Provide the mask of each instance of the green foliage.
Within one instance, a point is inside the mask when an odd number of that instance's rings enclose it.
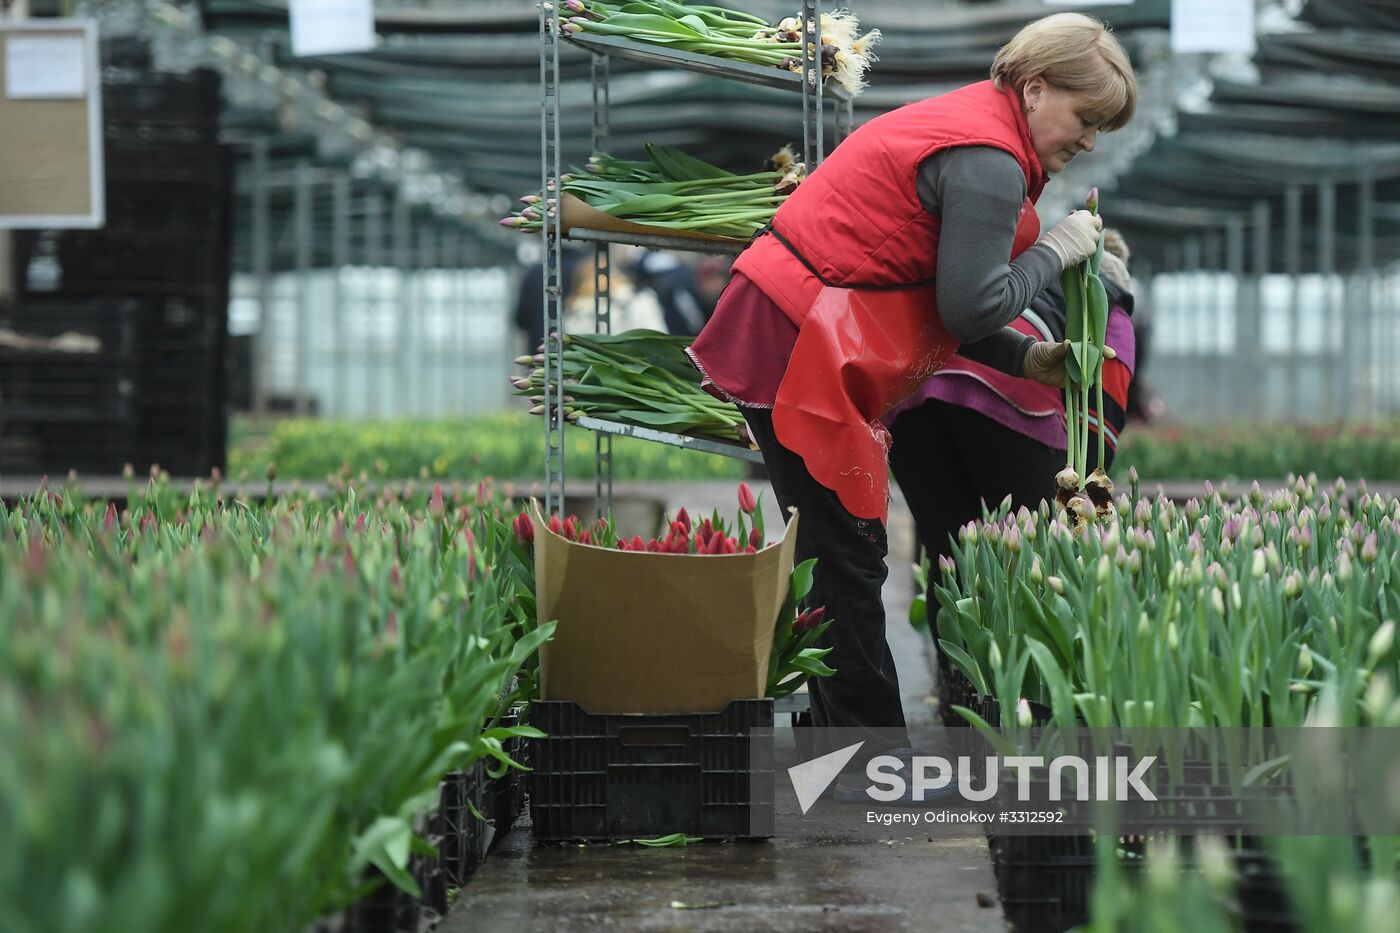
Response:
[[[321,480],[348,467],[348,475],[381,478],[493,476],[504,479],[531,481],[544,476],[544,420],[519,412],[461,419],[408,419],[376,422],[288,419],[275,423],[261,438],[247,423],[235,419],[235,436],[244,442],[230,449],[229,476],[239,482],[260,481],[269,463],[275,464],[279,479]],[[739,461],[627,438],[613,439],[613,472],[616,480],[698,480],[742,478],[743,466]],[[596,434],[573,427],[565,432],[565,463],[572,477],[592,476]]]
[[[1400,481],[1400,427],[1392,423],[1308,425],[1281,424],[1265,425],[1241,423],[1206,427],[1195,425],[1130,426],[1124,433],[1114,461],[1114,475],[1122,476],[1131,467],[1149,481],[1279,479],[1291,473],[1355,478],[1363,476],[1373,481]]]
[[[497,507],[488,497],[465,504],[442,496],[361,503],[352,489],[320,501],[298,496],[261,507],[205,489],[188,494],[154,482],[122,512],[82,501],[75,490],[45,491],[0,515],[0,789],[0,929],[51,932],[297,931],[362,894],[369,865],[410,891],[415,885],[405,869],[443,774],[484,758],[506,765],[501,739],[533,730],[501,728],[497,720],[513,699],[511,684],[553,627],[518,624],[512,610],[517,594],[510,569],[482,544]]]
[[[1396,652],[1395,620],[1400,618],[1400,500],[1296,481],[1268,498],[1256,488],[1242,502],[1225,502],[1217,491],[1181,506],[1164,499],[1118,499],[1112,518],[1077,534],[1046,504],[1038,514],[1022,512],[964,527],[938,580],[927,581],[939,607],[936,633],[949,660],[984,694],[995,696],[1007,712],[1023,698],[1051,707],[1056,721],[1101,726],[1300,726],[1310,718],[1320,696],[1332,696],[1338,725],[1400,725],[1400,652]]]

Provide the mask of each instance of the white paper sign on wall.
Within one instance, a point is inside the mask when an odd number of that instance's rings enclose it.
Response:
[[[1221,53],[1234,52],[1251,53],[1255,51],[1254,0],[1172,0],[1171,15],[1171,46],[1175,53]]]
[[[293,54],[299,57],[371,51],[376,45],[373,0],[291,0],[290,7],[291,42]]]
[[[17,36],[7,38],[5,45],[5,91],[8,98],[14,100],[53,99],[82,99],[87,93],[86,57],[84,39],[78,36]]]

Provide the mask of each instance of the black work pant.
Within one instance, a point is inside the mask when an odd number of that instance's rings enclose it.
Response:
[[[891,746],[908,744],[898,675],[887,640],[881,590],[887,576],[888,539],[882,522],[851,516],[834,492],[811,477],[800,456],[783,447],[775,437],[770,410],[743,408],[751,433],[761,450],[774,493],[785,518],[792,507],[800,514],[795,560],[817,559],[808,606],[823,606],[834,621],[825,634],[822,646],[834,649],[825,659],[838,673],[809,681],[813,726],[882,730],[861,757]],[[892,429],[891,467],[915,518],[925,549],[932,555],[948,553],[947,538],[961,525],[981,517],[984,498],[993,508],[1010,492],[1015,503],[1032,507],[1053,490],[1054,475],[1063,464],[1063,455],[970,411],[933,400],[899,416]],[[816,754],[830,750],[819,745]]]
[[[995,509],[1009,494],[1013,510],[1024,506],[1034,511],[1044,499],[1053,497],[1055,474],[1064,467],[1065,454],[1002,425],[973,410],[932,399],[899,415],[892,427],[891,468],[915,521],[924,550],[937,574],[937,556],[951,555],[951,541],[961,526],[982,519],[984,508]]]

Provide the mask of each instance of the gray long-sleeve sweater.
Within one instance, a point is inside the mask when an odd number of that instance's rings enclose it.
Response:
[[[960,355],[1016,376],[1022,375],[1025,353],[1035,340],[1007,326],[1030,304],[1032,298],[1058,278],[1061,271],[1058,256],[1047,246],[1036,244],[1008,262],[1026,191],[1025,175],[1013,155],[993,147],[958,147],[938,152],[919,165],[916,190],[924,208],[941,219],[936,276],[938,311],[947,330],[962,342]]]

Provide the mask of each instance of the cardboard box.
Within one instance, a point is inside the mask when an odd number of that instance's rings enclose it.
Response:
[[[757,553],[711,556],[630,552],[575,543],[551,532],[536,508],[535,517],[536,596],[539,619],[557,621],[554,637],[540,651],[541,699],[572,700],[592,714],[716,713],[732,700],[762,698],[765,694],[774,624],[787,593],[796,541],[797,515],[787,525],[782,540]]]

